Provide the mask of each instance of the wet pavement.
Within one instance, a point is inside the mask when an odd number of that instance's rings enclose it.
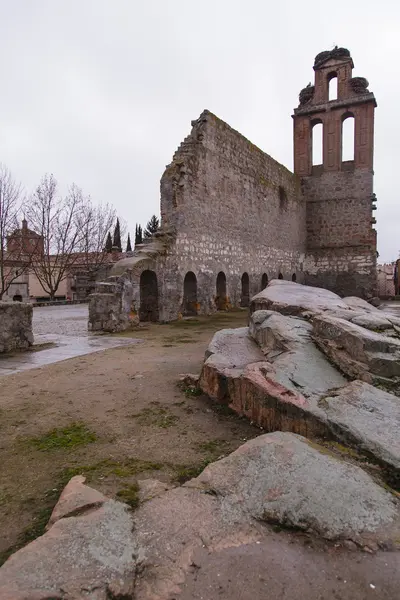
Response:
[[[33,329],[35,341],[33,351],[17,353],[11,356],[0,358],[0,376],[14,374],[18,372],[40,367],[67,359],[111,348],[132,345],[142,340],[129,339],[103,335],[92,335],[87,331],[88,313],[88,305],[37,307],[33,309]],[[39,349],[41,344],[45,344],[44,349]]]

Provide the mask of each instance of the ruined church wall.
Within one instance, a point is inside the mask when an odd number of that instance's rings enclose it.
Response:
[[[373,174],[370,169],[355,169],[348,172],[344,171],[326,172],[303,179],[303,190],[306,198],[307,254],[304,267],[305,271],[305,280],[307,284],[330,289],[341,295],[355,295],[367,298],[376,295],[376,232],[372,226],[373,221],[372,212]]]
[[[248,273],[250,280],[250,294],[260,292],[263,272],[270,280],[280,273],[289,280],[295,272],[298,281],[302,281],[302,265],[305,249],[305,205],[301,192],[301,180],[218,118],[206,111],[193,125],[192,131],[175,154],[173,161],[167,168],[161,180],[161,214],[163,227],[176,229],[176,240],[165,260],[165,268],[162,274],[164,299],[171,298],[170,303],[179,305],[183,291],[183,280],[188,271],[194,272],[198,281],[198,295],[202,313],[213,310],[217,274],[221,271],[225,273],[227,280],[227,294],[232,305],[240,304],[242,274]]]

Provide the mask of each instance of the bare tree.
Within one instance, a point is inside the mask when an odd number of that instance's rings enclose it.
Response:
[[[30,249],[24,247],[21,238],[16,238],[13,243],[8,248],[8,238],[18,227],[18,212],[20,207],[21,197],[21,186],[13,178],[6,165],[0,164],[0,301],[13,283],[29,268],[30,258]]]
[[[82,236],[80,255],[74,266],[74,271],[80,271],[86,275],[89,280],[89,289],[95,281],[99,273],[108,262],[110,258],[110,254],[107,249],[107,236],[115,221],[116,215],[115,209],[108,204],[102,205],[94,205],[90,199],[87,199],[80,214],[80,228]]]
[[[45,292],[49,294],[51,300],[53,300],[61,282],[68,277],[74,264],[79,258],[83,246],[85,222],[88,217],[87,205],[89,200],[83,196],[82,190],[74,184],[70,188],[65,198],[59,198],[57,188],[57,182],[53,175],[45,175],[39,185],[26,208],[26,214],[34,230],[41,236],[43,243],[43,252],[37,254],[32,262],[32,268]]]

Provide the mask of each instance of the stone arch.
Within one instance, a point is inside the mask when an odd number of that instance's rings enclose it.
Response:
[[[292,276],[292,282],[296,282],[297,280],[297,278],[296,273],[293,273]]]
[[[195,274],[191,271],[186,273],[184,280],[184,289],[183,304],[183,308],[182,312],[184,316],[194,316],[198,314],[197,293],[197,279]]]
[[[319,166],[323,164],[323,123],[321,119],[315,119],[311,121],[311,162],[312,166]]]
[[[282,280],[283,278],[283,274],[280,272],[279,271],[278,278],[278,279]]]
[[[158,287],[157,276],[155,272],[151,270],[145,270],[141,273],[140,280],[140,302],[139,319],[142,321],[158,322],[159,318]]]
[[[338,100],[338,77],[336,72],[331,72],[328,76],[328,101]]]
[[[267,273],[263,273],[262,275],[261,284],[261,288],[262,290],[266,288],[268,284],[268,277]]]
[[[240,306],[243,307],[248,307],[250,303],[250,283],[249,276],[247,272],[244,272],[241,278],[241,297]]]
[[[16,302],[22,302],[23,300],[22,295],[19,293],[18,293],[13,296],[13,301]]]
[[[343,162],[354,161],[355,157],[355,118],[352,112],[346,112],[342,117],[341,140],[341,161]]]
[[[217,276],[216,285],[216,295],[215,302],[218,310],[226,310],[228,305],[227,294],[226,276],[224,272],[220,271]]]

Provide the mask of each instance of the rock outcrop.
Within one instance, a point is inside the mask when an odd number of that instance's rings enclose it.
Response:
[[[322,437],[353,446],[385,467],[391,474],[391,482],[398,480],[400,471],[400,399],[394,394],[399,392],[400,358],[400,339],[397,316],[375,308],[359,298],[340,298],[330,291],[300,285],[291,282],[274,280],[252,300],[250,309],[251,315],[248,329],[218,331],[209,345],[200,379],[200,386],[211,398],[227,404],[239,414],[246,416],[266,431],[290,431],[314,439]]]
[[[45,534],[9,558],[0,570],[0,597],[4,600],[36,599],[149,600],[197,598],[263,598],[266,589],[276,589],[277,579],[287,592],[284,598],[320,598],[319,593],[329,579],[332,592],[326,598],[340,597],[344,600],[368,597],[370,578],[380,592],[380,598],[394,598],[400,582],[398,543],[400,528],[399,500],[359,467],[340,460],[316,444],[294,434],[276,432],[263,435],[246,443],[226,458],[211,464],[196,478],[179,487],[171,489],[155,482],[143,483],[143,502],[133,514],[126,505],[107,498],[85,485],[82,477],[74,477],[64,491],[54,511]],[[234,565],[233,556],[240,562],[257,564],[248,593],[231,593],[230,582],[242,587],[242,573]],[[312,579],[307,596],[299,585],[298,573],[276,568],[279,563],[286,563],[288,557],[302,567],[302,579]],[[206,577],[212,563],[219,563],[218,572],[212,575],[205,589],[217,588],[216,592],[205,592],[201,578]],[[260,551],[263,557],[262,567],[255,558]],[[146,494],[149,487],[158,489],[155,494]],[[342,587],[342,577],[349,579],[349,585]],[[360,571],[358,555],[365,563]],[[322,573],[315,573],[315,560]],[[367,554],[358,554],[357,549],[366,550]]]
[[[10,557],[0,570],[0,599],[5,600],[183,600],[217,597],[221,600],[262,598],[363,600],[373,595],[381,600],[397,598],[400,580],[400,496],[394,489],[399,486],[400,458],[400,398],[382,388],[397,388],[400,343],[397,318],[354,298],[341,299],[332,293],[287,282],[274,281],[252,301],[249,327],[217,332],[210,343],[198,385],[214,400],[225,403],[269,432],[247,442],[225,458],[208,465],[198,477],[177,488],[155,480],[139,481],[138,507],[135,511],[85,485],[83,476],[74,477],[65,488],[51,516],[45,534]],[[194,375],[184,380],[197,385]]]

